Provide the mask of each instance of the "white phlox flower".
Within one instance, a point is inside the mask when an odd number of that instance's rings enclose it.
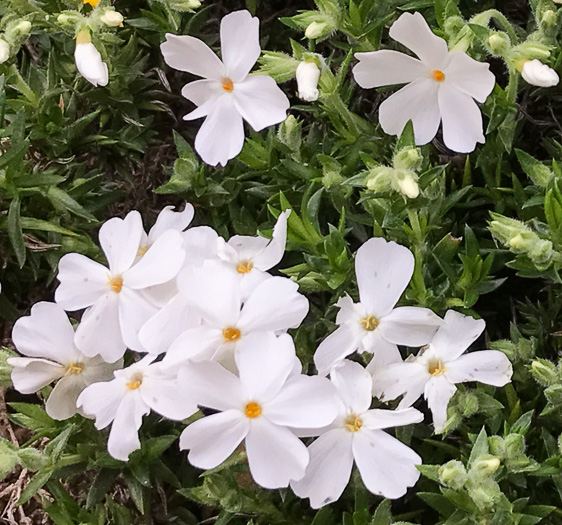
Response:
[[[484,143],[482,116],[476,101],[483,103],[495,86],[495,77],[489,69],[489,64],[477,62],[462,51],[449,52],[446,41],[434,35],[421,13],[403,13],[390,29],[389,36],[416,54],[419,59],[393,50],[381,50],[372,52],[356,53],[359,63],[353,69],[354,78],[362,88],[373,88],[398,84],[408,84],[381,104],[379,111],[379,120],[384,132],[393,135],[400,135],[409,120],[413,122],[416,144],[420,145],[427,144],[435,137],[442,121],[443,141],[449,149],[461,153],[468,153],[474,150],[477,142]]]
[[[153,363],[155,356],[148,356],[126,368],[114,372],[114,380],[95,383],[86,388],[78,397],[77,404],[85,413],[95,418],[95,425],[98,430],[111,425],[108,441],[108,451],[111,456],[122,461],[127,461],[129,454],[140,447],[138,432],[142,423],[142,418],[152,410],[168,419],[180,421],[197,412],[197,405],[187,397],[179,395],[180,389],[176,375],[163,371],[160,363]]]
[[[331,379],[336,389],[340,406],[338,416],[330,426],[323,429],[321,435],[309,446],[310,462],[302,479],[291,482],[291,487],[297,496],[310,499],[311,508],[316,509],[339,499],[349,481],[354,462],[366,487],[372,493],[388,498],[400,498],[418,479],[420,474],[416,467],[422,462],[420,457],[410,448],[382,430],[388,428],[422,422],[423,414],[415,409],[396,410],[370,409],[372,381],[371,375],[359,364],[346,360],[342,366],[332,371]]]
[[[246,10],[231,12],[222,19],[220,29],[222,61],[205,43],[195,37],[167,34],[161,50],[167,64],[174,68],[204,78],[187,84],[182,90],[182,95],[194,103],[198,108],[185,116],[183,120],[193,120],[206,117],[195,139],[195,149],[206,163],[215,166],[219,164],[224,165],[241,152],[244,141],[244,119],[256,131],[284,121],[290,104],[286,96],[271,77],[264,75],[248,76],[261,53],[259,41],[259,21]]]
[[[295,352],[293,341],[287,333],[277,337],[271,333],[249,334],[240,344],[242,348],[235,355],[239,378],[215,362],[199,362],[190,364],[179,372],[180,383],[187,387],[198,404],[220,412],[195,421],[187,427],[180,436],[180,449],[189,449],[188,459],[194,466],[204,469],[214,468],[230,456],[244,440],[251,475],[257,484],[270,489],[288,486],[290,480],[299,479],[304,475],[309,459],[307,448],[291,430],[298,427],[319,428],[330,424],[337,415],[338,406],[333,387],[326,378],[294,374]]]
[[[100,356],[86,357],[74,344],[75,332],[64,310],[56,303],[40,302],[32,307],[30,314],[17,320],[13,327],[12,338],[17,350],[26,357],[12,357],[7,360],[8,364],[14,367],[11,376],[14,388],[24,394],[34,393],[52,382],[57,381],[46,403],[46,413],[55,420],[66,419],[77,413],[76,401],[79,395],[88,385],[111,378],[114,370],[122,366],[122,359],[112,364],[106,363]]]
[[[545,64],[536,59],[525,61],[522,68],[521,74],[525,81],[530,84],[541,87],[551,87],[556,86],[559,82],[559,77],[556,71]]]
[[[301,61],[297,67],[296,72],[296,78],[298,91],[298,95],[302,100],[310,102],[318,100],[319,92],[318,87],[318,83],[321,73],[320,69],[314,61]]]
[[[131,211],[125,219],[111,218],[100,228],[99,239],[101,247],[107,259],[109,268],[80,254],[74,253],[65,255],[60,260],[58,278],[60,284],[55,293],[55,299],[65,310],[73,311],[88,307],[76,332],[76,345],[85,355],[92,356],[99,354],[107,361],[115,361],[123,355],[127,347],[137,351],[145,351],[138,339],[139,329],[158,309],[143,296],[143,289],[168,282],[175,277],[183,265],[185,253],[181,234],[175,230],[168,230],[161,235],[135,265],[143,231],[142,220],[138,211]]]
[[[227,242],[219,237],[217,256],[235,270],[236,274],[240,277],[243,297],[247,296],[260,282],[270,277],[267,271],[277,265],[281,260],[285,251],[287,231],[287,219],[292,211],[288,210],[281,213],[273,230],[271,240],[261,236],[234,236]]]
[[[200,268],[192,267],[188,275],[187,269],[179,281],[180,290],[201,316],[203,321],[200,327],[188,329],[175,340],[164,357],[163,364],[170,367],[174,367],[189,360],[201,360],[214,359],[230,369],[236,368],[234,358],[238,351],[238,346],[243,339],[252,333],[259,332],[280,333],[299,326],[308,312],[309,306],[308,300],[298,292],[298,285],[289,279],[282,277],[272,277],[263,281],[243,300],[240,281],[236,274],[221,261],[208,260]]]
[[[102,61],[102,56],[91,41],[91,37],[89,31],[85,30],[79,32],[76,38],[76,44],[74,56],[77,68],[81,75],[89,82],[95,86],[106,86],[108,83],[108,69],[107,64]]]
[[[355,266],[360,302],[355,304],[349,296],[342,297],[336,305],[340,308],[336,321],[339,327],[320,344],[314,356],[314,361],[319,373],[325,376],[346,357],[356,351],[374,353],[368,370],[373,370],[389,363],[402,361],[397,345],[420,346],[429,342],[442,322],[440,318],[429,309],[417,307],[394,307],[409,283],[414,271],[414,257],[407,248],[380,238],[374,238],[369,240],[358,249],[355,261]]]
[[[423,349],[415,359],[401,363],[391,364],[373,373],[373,393],[382,399],[391,400],[403,395],[398,408],[409,406],[423,394],[431,411],[436,432],[442,432],[447,419],[447,406],[456,389],[455,383],[475,381],[495,386],[503,386],[511,380],[512,366],[505,354],[499,351],[488,350],[473,352],[463,355],[468,348],[481,334],[485,327],[485,322],[450,310],[446,315],[442,325],[427,348]]]

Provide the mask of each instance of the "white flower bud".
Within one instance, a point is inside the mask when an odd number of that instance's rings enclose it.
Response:
[[[315,62],[301,62],[296,69],[296,77],[298,88],[298,95],[301,99],[309,102],[316,101],[319,95],[318,87],[318,83],[320,76],[320,70]]]
[[[7,61],[10,57],[10,47],[8,43],[4,40],[0,38],[0,64],[1,64]]]
[[[553,69],[536,59],[524,63],[521,73],[524,79],[530,84],[541,87],[549,87],[556,86],[559,82],[559,76]]]
[[[327,29],[329,33],[329,28],[327,23],[312,22],[305,30],[305,37],[309,39],[316,39],[322,37],[320,36],[325,36]]]
[[[418,184],[411,171],[407,170],[394,170],[397,172],[395,180],[397,190],[405,196],[412,199],[417,198],[420,192]]]
[[[75,59],[76,65],[81,75],[89,82],[95,86],[106,86],[108,82],[108,71],[107,64],[104,63],[99,52],[91,42],[91,37],[87,31],[82,31],[77,35],[75,53]]]
[[[124,18],[122,14],[118,12],[111,9],[107,9],[100,17],[100,20],[109,27],[118,27],[123,25]]]

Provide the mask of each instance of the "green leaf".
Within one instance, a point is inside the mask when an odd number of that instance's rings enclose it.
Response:
[[[49,466],[37,472],[33,478],[29,482],[25,488],[22,492],[18,501],[16,505],[21,505],[25,503],[31,499],[49,480],[53,474],[53,468]]]
[[[488,438],[484,427],[483,426],[475,441],[472,448],[469,459],[468,464],[468,468],[472,467],[478,457],[485,454],[489,454]]]
[[[58,187],[52,186],[47,190],[47,195],[55,205],[58,205],[63,208],[80,217],[84,218],[89,221],[95,222],[98,220],[66,192]]]
[[[21,208],[21,202],[19,197],[15,197],[10,204],[8,215],[8,235],[20,268],[24,266],[26,259],[26,250],[22,231],[20,210]]]

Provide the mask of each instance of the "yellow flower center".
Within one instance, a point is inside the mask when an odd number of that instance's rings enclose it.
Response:
[[[111,289],[112,290],[116,293],[120,293],[123,285],[123,281],[122,276],[118,275],[116,276],[109,276],[108,280],[108,284]]]
[[[240,330],[235,327],[230,327],[223,329],[223,334],[224,342],[233,342],[239,339],[241,335],[241,334]]]
[[[67,364],[65,372],[65,376],[68,375],[79,375],[83,372],[85,367],[84,363],[80,362],[71,362]]]
[[[126,384],[126,387],[130,390],[134,390],[138,389],[141,385],[143,379],[142,374],[138,373],[134,374]]]
[[[368,316],[360,320],[360,323],[365,331],[373,331],[377,328],[379,324],[379,319],[372,315],[368,315]]]
[[[441,70],[435,69],[436,70],[432,70],[431,75],[435,81],[439,82],[443,82],[445,79],[445,75]]]
[[[144,246],[140,246],[137,252],[137,257],[141,257],[145,255],[149,248],[149,246],[147,245],[142,245]]]
[[[248,402],[245,408],[245,414],[247,417],[252,419],[260,416],[262,411],[261,407],[258,403],[254,402]]]
[[[351,414],[345,419],[344,423],[344,427],[347,431],[352,432],[356,432],[360,430],[363,424],[362,420],[356,415],[355,414]]]
[[[237,266],[236,268],[238,273],[242,274],[246,274],[252,271],[253,267],[253,262],[248,260],[244,260],[246,261],[241,261]]]
[[[99,4],[100,0],[83,0],[84,5],[85,4],[88,4],[95,8],[95,7]]]
[[[444,365],[443,361],[440,359],[433,359],[429,361],[428,366],[428,370],[431,375],[436,376],[440,376],[444,374],[447,370],[447,369]]]
[[[222,79],[222,87],[224,90],[228,92],[232,92],[234,88],[234,87],[233,83],[231,79],[227,77],[226,77]]]

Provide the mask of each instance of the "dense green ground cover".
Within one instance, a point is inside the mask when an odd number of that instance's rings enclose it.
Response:
[[[503,389],[478,384],[461,387],[450,405],[446,432],[436,436],[428,424],[399,428],[396,435],[423,456],[422,478],[405,497],[390,503],[367,492],[356,475],[340,501],[316,513],[288,490],[266,491],[252,483],[241,454],[203,477],[187,463],[175,440],[181,428],[152,414],[142,430],[143,447],[127,464],[111,459],[105,451],[106,435],[78,416],[62,423],[51,420],[34,401],[7,390],[10,424],[34,431],[19,434],[19,451],[8,441],[0,441],[0,471],[7,476],[3,487],[27,485],[20,498],[29,513],[41,504],[54,524],[151,523],[382,525],[393,523],[502,524],[562,524],[562,393],[562,371],[558,367],[562,314],[562,169],[562,98],[560,87],[544,89],[526,84],[517,73],[509,47],[490,46],[490,37],[501,31],[523,55],[537,41],[551,51],[541,59],[560,71],[560,6],[549,0],[375,0],[261,1],[208,1],[194,11],[182,10],[182,0],[116,0],[113,6],[126,17],[123,27],[101,30],[92,37],[110,67],[109,86],[94,88],[78,75],[74,63],[74,31],[56,18],[64,10],[91,10],[76,0],[3,0],[0,27],[6,31],[22,20],[31,21],[31,33],[19,35],[10,60],[0,66],[0,283],[0,310],[8,349],[10,325],[38,300],[52,300],[58,261],[65,253],[79,252],[100,260],[96,231],[104,219],[138,209],[150,225],[163,205],[190,202],[196,207],[195,224],[212,226],[223,236],[269,234],[279,211],[291,208],[287,252],[278,270],[295,279],[312,304],[309,316],[294,335],[299,357],[307,367],[318,344],[335,326],[335,301],[346,292],[357,295],[352,254],[368,238],[379,235],[411,248],[417,265],[403,304],[429,307],[441,316],[448,307],[486,320],[487,330],[476,346],[503,350],[514,364],[514,381]],[[349,74],[354,52],[398,47],[388,36],[388,27],[403,11],[420,11],[437,33],[451,43],[464,37],[470,56],[490,63],[498,83],[483,107],[487,142],[470,155],[455,154],[445,147],[440,136],[420,150],[424,160],[417,170],[420,195],[412,200],[395,190],[371,191],[364,182],[377,165],[393,166],[393,154],[414,143],[410,129],[398,141],[378,126],[377,108],[391,90],[361,90]],[[190,34],[216,47],[221,16],[245,7],[261,19],[262,68],[278,80],[292,102],[289,119],[279,126],[248,136],[242,153],[224,168],[212,168],[200,162],[191,147],[199,124],[180,119],[193,107],[179,93],[191,76],[167,67],[158,48],[166,33]],[[319,102],[307,103],[297,99],[295,81],[276,66],[281,57],[268,51],[299,55],[307,51],[323,54],[328,67],[321,78]],[[310,20],[331,13],[334,32],[312,42],[302,36]],[[460,463],[439,469],[452,459],[463,463],[469,472],[467,482],[458,484]],[[491,8],[505,14],[488,20],[471,18]],[[487,454],[500,459],[500,467],[489,466]],[[37,475],[21,477],[18,463]],[[5,366],[2,381],[9,387],[9,368]],[[2,501],[14,504],[7,490]]]

